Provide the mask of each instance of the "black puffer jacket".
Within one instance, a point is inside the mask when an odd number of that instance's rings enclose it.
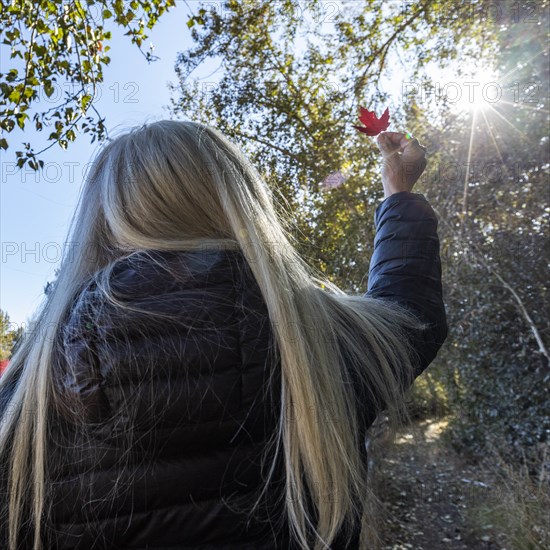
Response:
[[[112,275],[113,286],[121,300],[145,311],[176,314],[181,324],[169,319],[151,318],[138,311],[118,317],[92,282],[77,298],[61,333],[60,352],[54,374],[67,408],[51,411],[52,429],[50,451],[56,481],[50,494],[52,505],[51,526],[45,535],[47,549],[182,549],[243,549],[286,550],[291,548],[282,510],[284,482],[281,462],[276,470],[272,486],[255,519],[247,524],[235,508],[250,503],[266,472],[259,460],[277,421],[281,364],[269,365],[265,355],[272,338],[265,303],[241,252],[149,252],[116,262]],[[402,192],[392,195],[378,206],[375,217],[377,231],[367,294],[403,303],[432,324],[431,330],[411,336],[420,359],[416,376],[430,364],[448,335],[442,295],[437,218],[422,194]],[[132,404],[133,418],[116,414],[123,401]],[[373,419],[377,412],[365,401],[364,418]],[[128,441],[130,421],[135,424],[136,436]],[[359,531],[348,548],[358,548]],[[340,537],[331,548],[345,549]]]

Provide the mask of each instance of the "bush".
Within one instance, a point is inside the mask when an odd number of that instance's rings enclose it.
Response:
[[[488,458],[484,461],[489,474],[493,477],[494,482],[486,496],[479,502],[474,502],[469,509],[470,521],[477,529],[486,531],[488,527],[501,547],[526,550],[545,550],[550,547],[550,473],[549,469],[550,447],[546,444],[537,447],[537,451],[530,460],[525,457],[522,466],[510,465],[497,448],[493,447]]]
[[[449,394],[440,373],[441,367],[435,364],[429,367],[429,371],[425,371],[415,382],[408,395],[408,407],[412,419],[419,420],[444,417],[450,413]]]

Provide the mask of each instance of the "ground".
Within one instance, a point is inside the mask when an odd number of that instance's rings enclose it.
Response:
[[[445,420],[432,420],[415,423],[398,432],[394,442],[383,442],[373,445],[371,469],[374,473],[372,483],[382,503],[376,515],[382,539],[379,547],[383,550],[436,550],[440,549],[455,550],[473,549],[478,550],[506,550],[494,542],[489,525],[486,530],[474,526],[472,515],[472,505],[483,497],[491,480],[482,479],[478,468],[465,460],[441,440],[440,436],[446,424]],[[376,548],[376,544],[363,542],[365,548],[369,550]]]

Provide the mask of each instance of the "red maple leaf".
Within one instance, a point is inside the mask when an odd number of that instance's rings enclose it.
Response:
[[[369,136],[375,136],[389,127],[389,108],[386,109],[380,118],[377,118],[375,113],[368,110],[360,106],[360,115],[359,120],[365,126],[353,126],[353,127]]]

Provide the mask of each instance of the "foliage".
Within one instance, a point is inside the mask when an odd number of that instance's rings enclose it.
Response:
[[[18,166],[27,165],[36,170],[44,164],[37,156],[57,143],[64,149],[81,133],[89,133],[92,141],[105,139],[106,133],[105,120],[94,107],[103,80],[103,69],[111,62],[108,54],[111,31],[106,29],[109,23],[114,27],[121,27],[140,50],[147,36],[162,14],[174,4],[174,0],[72,0],[68,2],[57,0],[13,0],[0,3],[0,48],[10,49],[10,64],[6,63],[0,75],[0,107],[2,111],[0,148],[8,149],[8,140],[5,136],[17,127],[23,130],[32,124],[37,131],[50,132],[47,139],[49,145],[36,153],[30,143],[23,143],[24,150],[16,152]],[[154,60],[152,52],[142,52],[148,61]],[[33,115],[32,107],[37,108]]]
[[[261,169],[275,193],[295,216],[293,229],[301,253],[339,285],[350,291],[366,291],[364,278],[374,236],[372,225],[364,221],[373,219],[374,207],[384,195],[377,172],[378,147],[353,129],[359,104],[376,109],[389,106],[395,116],[390,123],[395,129],[403,117],[398,105],[392,108],[390,98],[377,87],[379,76],[388,69],[387,63],[397,51],[422,66],[431,60],[447,60],[456,58],[455,39],[466,36],[475,37],[482,32],[472,21],[456,16],[451,28],[441,28],[438,15],[444,10],[449,14],[458,13],[459,7],[454,1],[402,3],[378,1],[337,3],[253,0],[242,1],[228,0],[222,10],[201,8],[190,19],[195,46],[179,54],[176,69],[180,81],[173,88],[173,113],[216,125],[247,152],[252,162]],[[190,76],[206,59],[220,61],[219,79],[210,82]],[[331,173],[342,168],[351,174],[345,185],[323,194],[319,183]],[[433,45],[429,50],[424,47],[428,41]]]
[[[455,417],[452,427],[452,437],[461,450],[480,457],[485,456],[488,441],[496,442],[509,459],[519,463],[524,455],[536,454],[539,445],[550,440],[550,396],[547,390],[550,380],[548,298],[548,279],[550,196],[542,190],[547,186],[549,163],[547,126],[549,70],[545,31],[548,25],[548,1],[538,13],[539,24],[519,25],[510,20],[492,28],[488,37],[501,51],[498,60],[499,85],[513,95],[481,111],[458,117],[447,116],[447,126],[437,136],[440,148],[434,160],[437,167],[453,165],[462,168],[462,177],[445,177],[445,170],[432,170],[425,182],[434,192],[433,204],[440,216],[440,233],[443,255],[443,276],[450,329],[449,339],[439,359],[451,366],[442,378],[450,394]]]
[[[436,365],[433,365],[418,378],[409,393],[409,410],[411,419],[420,420],[447,417],[450,412],[449,393],[445,384],[444,379],[441,374],[442,367],[439,360]]]
[[[23,327],[14,327],[12,323],[10,323],[9,316],[6,311],[0,310],[0,360],[9,359],[15,347],[23,334]]]
[[[548,470],[550,447],[546,445],[538,449],[535,457],[536,472],[533,476],[532,465],[524,461],[519,465],[511,465],[505,457],[501,457],[497,449],[490,453],[491,463],[487,466],[487,470],[494,480],[487,494],[476,502],[466,511],[472,524],[481,532],[487,525],[491,525],[491,530],[497,533],[495,537],[500,547],[534,550],[544,550],[550,547],[550,471]]]

